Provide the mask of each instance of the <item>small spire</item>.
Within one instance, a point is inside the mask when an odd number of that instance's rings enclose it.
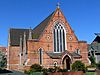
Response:
[[[24,32],[23,44],[23,48],[24,54],[25,56],[26,51],[27,53],[26,46],[26,32]]]
[[[22,51],[22,36],[20,34],[20,54],[22,55],[23,54]]]
[[[57,5],[57,8],[60,8],[60,3],[58,1]]]
[[[24,36],[23,45],[23,52],[24,60],[23,65],[24,63],[27,59],[27,45],[26,36],[26,32],[24,32]]]
[[[20,34],[20,47],[19,58],[19,62],[20,66],[22,63],[21,59],[22,61],[22,58],[21,56],[23,55],[22,46],[22,36]]]

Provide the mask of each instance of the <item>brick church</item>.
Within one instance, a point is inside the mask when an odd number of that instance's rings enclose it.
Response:
[[[58,6],[54,12],[49,15],[49,16],[33,29],[29,28],[30,29],[24,29],[10,28],[9,32],[8,45],[8,69],[13,70],[22,70],[29,69],[29,67],[33,64],[39,64],[44,67],[47,68],[51,68],[55,66],[58,66],[64,69],[68,69],[68,71],[71,67],[71,64],[77,60],[81,60],[86,65],[88,65],[88,57],[87,42],[85,41],[79,41],[77,37],[67,21],[64,15]]]

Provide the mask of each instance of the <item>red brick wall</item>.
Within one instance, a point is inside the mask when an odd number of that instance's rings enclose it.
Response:
[[[11,64],[18,64],[19,62],[19,52],[20,48],[15,46],[16,47],[10,47],[9,50],[9,60],[12,60],[8,62]]]
[[[8,60],[9,69],[14,70],[14,69],[18,69],[19,59],[19,52],[20,48],[15,46],[13,47],[9,47],[9,53],[8,58],[9,62]]]
[[[84,42],[80,41],[79,43],[79,47],[81,51],[82,58],[82,62],[86,64],[87,66],[89,64],[88,59],[88,51],[87,47],[88,47],[87,43],[83,41]]]

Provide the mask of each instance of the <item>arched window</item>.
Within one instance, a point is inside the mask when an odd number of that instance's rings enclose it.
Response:
[[[62,23],[57,22],[54,27],[53,34],[54,32],[54,52],[64,52],[65,50],[65,45],[66,41],[65,38],[66,32],[62,24]]]
[[[40,47],[39,52],[39,64],[42,65],[43,63],[43,51]]]

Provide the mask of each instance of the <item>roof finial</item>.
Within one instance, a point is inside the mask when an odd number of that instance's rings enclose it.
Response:
[[[60,8],[60,3],[58,1],[57,5],[57,8]]]

